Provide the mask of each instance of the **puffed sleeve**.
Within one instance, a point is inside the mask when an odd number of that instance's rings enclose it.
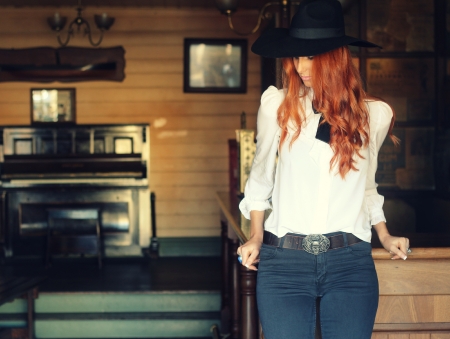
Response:
[[[284,97],[284,93],[271,85],[263,94],[261,98],[261,104],[258,111],[257,122],[256,151],[249,177],[245,187],[244,197],[239,206],[242,213],[247,219],[250,219],[250,211],[255,210],[262,211],[272,208],[270,201],[273,189],[277,150],[279,141],[280,129],[277,122],[277,111]]]
[[[379,101],[373,101],[368,103],[369,108],[370,122],[369,161],[368,174],[367,173],[365,196],[364,203],[366,207],[368,215],[371,225],[375,225],[380,222],[386,221],[383,210],[384,197],[378,194],[377,189],[377,184],[375,181],[375,175],[378,164],[378,154],[388,132],[393,114],[392,109],[386,103]]]

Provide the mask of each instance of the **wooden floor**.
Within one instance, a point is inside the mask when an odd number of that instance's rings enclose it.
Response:
[[[41,260],[31,259],[7,260],[5,264],[0,266],[0,275],[27,276],[39,276],[43,275],[47,277],[46,281],[40,286],[40,291],[45,292],[144,292],[171,291],[218,291],[221,287],[221,262],[219,257],[178,257],[174,258],[160,258],[156,259],[142,258],[104,258],[104,267],[99,271],[95,258],[55,258],[50,269],[45,269]]]

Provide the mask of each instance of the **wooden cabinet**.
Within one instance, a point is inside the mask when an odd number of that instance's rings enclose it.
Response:
[[[373,338],[380,339],[436,339],[450,338],[450,248],[444,248],[416,248],[406,261],[389,261],[389,256],[380,249],[374,250],[374,257],[380,285],[380,297]]]

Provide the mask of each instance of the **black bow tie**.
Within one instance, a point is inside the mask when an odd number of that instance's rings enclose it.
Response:
[[[323,119],[324,121],[323,114],[320,118],[318,127],[315,138],[324,142],[329,143],[330,141],[330,135],[331,127],[329,123],[327,122],[322,123]],[[321,113],[316,110],[313,105],[312,107],[314,114],[319,114]]]

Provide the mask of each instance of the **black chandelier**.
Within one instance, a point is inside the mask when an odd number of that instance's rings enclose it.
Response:
[[[103,37],[104,31],[108,30],[113,24],[116,18],[110,17],[105,13],[98,15],[94,15],[94,20],[97,27],[100,31],[100,36],[97,42],[93,42],[91,28],[87,20],[82,17],[82,13],[81,0],[78,0],[77,13],[77,17],[69,24],[66,38],[62,40],[61,37],[61,32],[64,28],[67,21],[67,17],[62,16],[61,17],[59,13],[55,13],[53,17],[47,18],[48,23],[52,30],[56,32],[58,42],[62,47],[66,46],[74,35],[76,25],[77,32],[81,32],[80,31],[83,25],[84,27],[84,35],[87,35],[90,43],[93,46],[99,46],[102,41]]]
[[[214,0],[217,7],[222,14],[227,15],[229,27],[233,30],[236,34],[244,36],[252,34],[258,31],[264,19],[270,19],[272,16],[270,12],[267,12],[267,9],[272,6],[279,6],[280,10],[279,12],[281,17],[281,21],[289,21],[290,11],[290,5],[299,5],[299,2],[295,2],[288,0],[281,0],[269,2],[267,3],[260,9],[255,27],[249,32],[241,32],[236,30],[232,22],[232,14],[237,10],[238,4],[238,0]]]
[[[279,23],[278,26],[286,28],[289,26],[290,18],[290,10],[291,6],[296,6],[301,3],[298,1],[284,0],[280,0],[268,2],[260,9],[255,27],[251,31],[247,32],[241,32],[236,30],[232,22],[232,15],[237,9],[239,0],[214,0],[217,7],[222,14],[227,15],[229,27],[233,30],[236,34],[244,36],[252,34],[257,32],[260,27],[263,20],[272,18],[272,13],[266,10],[270,7],[274,6],[278,6]],[[344,11],[356,0],[339,0],[341,3]]]

